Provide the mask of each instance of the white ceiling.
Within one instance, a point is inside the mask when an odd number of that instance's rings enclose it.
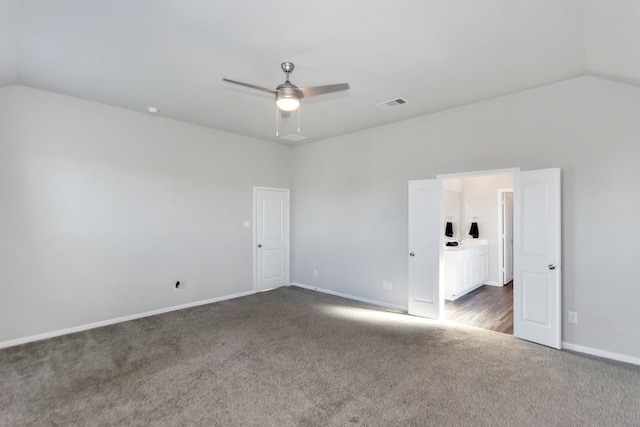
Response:
[[[151,105],[160,108],[162,116],[262,139],[290,143],[275,136],[275,109],[272,95],[222,82],[222,76],[274,88],[285,80],[279,63],[290,60],[297,66],[290,80],[299,87],[348,82],[352,90],[303,100],[301,134],[313,141],[397,121],[582,75],[592,74],[640,86],[640,1],[636,0],[369,0],[271,0],[218,1],[206,0],[0,0],[0,85],[20,84],[140,111]],[[402,97],[409,103],[393,110],[379,110],[374,104]],[[284,121],[281,135],[294,132],[294,117]]]

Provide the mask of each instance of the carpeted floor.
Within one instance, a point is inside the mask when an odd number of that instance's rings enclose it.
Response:
[[[424,320],[344,299],[291,287],[0,350],[0,424],[4,426],[39,425],[251,425],[260,426],[279,425],[551,426],[640,426],[640,367],[550,349],[500,333]]]

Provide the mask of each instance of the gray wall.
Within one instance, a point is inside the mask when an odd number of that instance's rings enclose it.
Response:
[[[640,358],[640,312],[637,308],[640,292],[636,258],[640,252],[640,200],[638,196],[640,145],[640,89],[592,77],[582,77],[563,82],[467,106],[298,147],[293,152],[293,204],[292,281],[397,305],[407,306],[407,180],[435,177],[440,174],[519,167],[523,170],[556,167],[562,168],[563,282],[563,342]],[[579,312],[579,324],[568,324],[565,317],[568,310]],[[381,289],[383,280],[395,283],[392,292]],[[313,269],[318,269],[318,277],[312,276]]]
[[[0,3],[0,88],[16,81],[18,72],[18,49],[19,43],[18,36],[19,20],[21,4],[21,0],[2,0]]]
[[[252,229],[243,229],[243,221],[252,219],[253,185],[291,187],[291,151],[290,147],[19,86],[0,88],[0,238],[0,343],[43,333],[252,290]],[[185,287],[176,293],[172,286],[180,279]]]

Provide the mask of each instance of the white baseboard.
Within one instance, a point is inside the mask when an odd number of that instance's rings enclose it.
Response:
[[[500,287],[505,286],[496,281],[487,281],[482,284],[493,286]]]
[[[150,311],[102,321],[87,324],[58,330],[2,342],[0,342],[0,349],[64,335],[119,323],[165,313],[217,302],[241,297],[253,294],[256,292],[252,290],[250,291],[189,303]]]
[[[586,347],[565,342],[562,342],[562,348],[569,350],[596,356],[636,365],[640,365],[640,358],[620,354],[592,348]],[[360,297],[304,284],[295,282],[291,282],[290,285],[346,298],[394,309],[401,311],[408,312],[408,307],[395,305],[380,301]],[[485,284],[493,284],[490,282],[485,282]],[[494,286],[502,286],[496,283]]]
[[[358,301],[380,306],[393,309],[400,311],[407,312],[409,307],[396,305],[380,301],[347,294],[326,289],[295,282],[293,282],[289,285],[311,290],[312,290],[345,298]]]
[[[0,349],[68,334],[124,322],[188,308],[242,297],[254,294],[254,290],[224,296],[150,311],[102,321],[25,337],[7,341],[0,342]],[[566,342],[562,342],[562,348],[569,350],[605,358],[636,365],[640,365],[640,358],[620,354],[578,345]],[[408,307],[391,304],[381,301],[370,299],[303,284],[293,282],[289,285],[294,286],[371,304],[406,312],[408,311]]]
[[[562,342],[561,346],[564,349],[596,356],[632,364],[636,365],[640,365],[640,358],[624,355],[607,351],[587,347],[565,342]]]

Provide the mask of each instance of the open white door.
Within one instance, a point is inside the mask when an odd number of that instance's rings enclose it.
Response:
[[[561,225],[560,168],[520,172],[515,174],[514,187],[514,335],[519,338],[560,349],[561,345]]]
[[[439,319],[444,307],[444,301],[440,296],[439,260],[440,254],[439,246],[440,242],[438,233],[443,232],[443,226],[440,222],[440,184],[437,179],[409,181],[409,191],[408,198],[409,202],[408,235],[409,290],[408,313],[417,316]]]
[[[503,198],[502,203],[502,265],[503,263],[502,285],[506,285],[513,280],[513,192],[503,192],[502,194]]]

